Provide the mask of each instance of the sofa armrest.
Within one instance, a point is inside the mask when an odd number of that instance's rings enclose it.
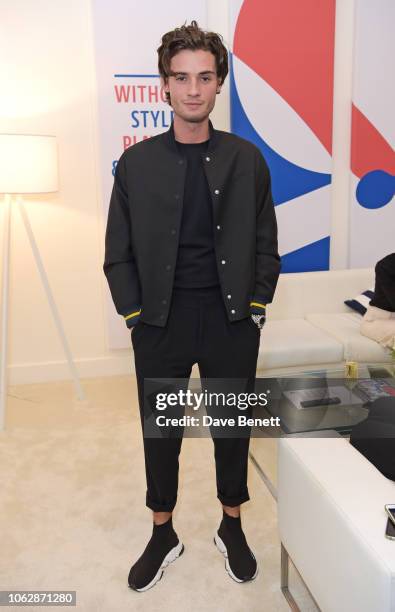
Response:
[[[395,610],[395,543],[385,538],[384,533],[387,520],[383,505],[395,499],[395,483],[387,479],[344,438],[323,436],[316,438],[298,435],[280,438],[278,448],[278,515],[280,538],[287,551],[321,609],[336,612],[341,608],[350,612],[389,612]]]

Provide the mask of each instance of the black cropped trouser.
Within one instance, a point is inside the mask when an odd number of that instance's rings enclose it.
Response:
[[[254,388],[260,337],[260,331],[250,317],[230,323],[219,287],[183,289],[174,287],[168,320],[165,327],[154,326],[139,321],[131,333],[139,398],[140,416],[143,424],[144,378],[177,378],[190,379],[193,363],[198,364],[201,379],[208,378],[243,378],[247,380],[246,391],[253,392]],[[177,501],[179,461],[182,438],[155,438],[143,437],[147,486],[146,505],[154,511],[172,511]],[[221,503],[228,506],[237,506],[250,499],[247,486],[248,451],[250,436],[235,438],[213,438],[216,470],[217,496]]]

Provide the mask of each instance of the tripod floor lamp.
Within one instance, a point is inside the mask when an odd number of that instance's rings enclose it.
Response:
[[[0,134],[0,194],[4,194],[3,211],[3,236],[2,279],[0,367],[0,430],[4,429],[5,419],[7,379],[7,345],[10,233],[11,210],[15,207],[19,209],[32,249],[48,301],[63,347],[71,373],[78,399],[82,401],[85,397],[52,293],[24,205],[22,194],[32,194],[56,192],[58,188],[58,167],[56,138],[54,136],[11,134]]]

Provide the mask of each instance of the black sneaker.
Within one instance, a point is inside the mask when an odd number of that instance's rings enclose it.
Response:
[[[241,527],[241,522],[240,517],[236,518],[228,515],[224,512],[222,521],[218,530],[214,537],[214,541],[219,551],[225,556],[225,566],[226,570],[235,581],[240,583],[252,580],[258,575],[258,566],[254,555],[248,546],[244,533]]]
[[[128,578],[128,583],[129,587],[136,591],[142,592],[147,590],[154,586],[162,577],[165,568],[184,552],[184,548],[172,526],[172,517],[167,522],[161,525],[157,525],[153,524],[153,530],[151,538],[144,551],[140,557],[130,570]]]

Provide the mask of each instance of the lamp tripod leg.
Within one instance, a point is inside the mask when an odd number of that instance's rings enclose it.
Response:
[[[79,377],[63,328],[56,304],[55,303],[43,264],[31,227],[23,202],[22,197],[18,196],[17,202],[25,227],[37,265],[48,301],[64,350],[69,366],[77,396],[79,400],[84,400],[87,399],[80,383]]]

